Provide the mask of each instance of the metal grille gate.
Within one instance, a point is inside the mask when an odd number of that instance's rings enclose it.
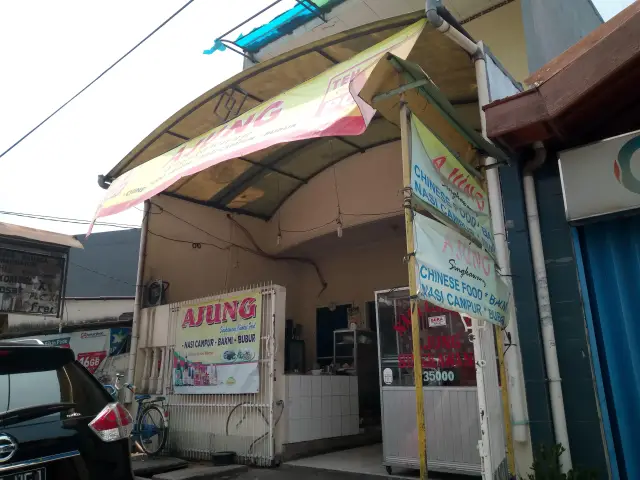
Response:
[[[506,452],[506,442],[502,409],[502,398],[500,394],[500,389],[495,348],[494,329],[493,325],[483,321],[471,319],[471,331],[473,335],[474,353],[476,361],[476,374],[478,390],[478,404],[480,420],[481,439],[479,443],[479,450],[482,466],[482,477],[486,480],[508,480],[509,476]]]
[[[275,320],[276,290],[273,285],[261,284],[208,297],[171,304],[168,335],[169,358],[173,357],[177,326],[182,321],[178,317],[180,308],[186,305],[222,299],[227,296],[260,290],[262,297],[262,325],[259,361],[260,389],[257,394],[197,394],[185,395],[173,393],[173,381],[172,362],[168,362],[167,391],[170,425],[167,449],[173,455],[196,460],[208,460],[213,452],[229,451],[237,454],[238,462],[258,466],[271,466],[275,458],[274,429],[274,397],[274,362],[276,350],[275,331]]]

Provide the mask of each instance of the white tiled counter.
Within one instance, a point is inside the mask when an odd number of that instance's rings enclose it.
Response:
[[[286,431],[287,439],[282,443],[295,443],[330,438],[357,435],[360,431],[360,424],[358,390],[358,380],[357,376],[303,375],[284,375],[287,398],[285,403]]]

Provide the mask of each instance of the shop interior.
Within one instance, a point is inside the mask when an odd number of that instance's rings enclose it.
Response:
[[[285,402],[277,434],[283,446],[283,460],[308,466],[380,474],[410,472],[417,467],[415,404],[408,311],[408,276],[399,155],[399,141],[345,159],[317,175],[287,200],[268,223],[237,215],[230,218],[226,212],[163,196],[154,198],[149,224],[146,277],[169,279],[168,302],[188,300],[267,281],[286,287],[286,308],[282,341],[284,353],[284,385],[279,386]],[[459,315],[423,304],[421,316],[428,452],[431,471],[478,474],[481,466],[476,446],[480,437],[472,346]],[[211,247],[212,239],[206,232],[215,232],[217,238],[230,239],[236,247],[229,249]],[[246,251],[254,242],[268,254],[269,258]],[[203,246],[199,249],[166,239],[185,239]],[[384,443],[397,446],[397,451],[385,451]],[[390,368],[392,380],[388,385],[383,379]],[[402,433],[387,426],[404,424]],[[230,166],[213,167],[211,175]],[[405,433],[403,438],[387,437],[391,434]],[[304,262],[277,259],[302,258]]]
[[[342,236],[332,232],[294,247],[288,254],[310,255],[320,267],[328,283],[327,289],[315,300],[309,296],[288,314],[285,328],[286,438],[283,457],[295,465],[373,474],[411,474],[418,465],[414,383],[407,268],[403,260],[405,248],[404,217],[396,216],[345,229]],[[468,324],[464,323],[458,314],[421,301],[419,310],[421,334],[423,377],[430,468],[435,471],[476,475],[481,469],[476,445],[480,437],[476,389],[475,365]],[[287,285],[287,295],[301,296],[298,289],[302,285]]]

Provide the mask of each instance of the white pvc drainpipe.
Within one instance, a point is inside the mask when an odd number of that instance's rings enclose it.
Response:
[[[528,423],[525,404],[522,373],[515,306],[512,293],[512,299],[509,303],[509,313],[510,321],[506,329],[511,339],[511,345],[504,359],[508,378],[508,390],[510,402],[512,421],[512,429],[514,441],[521,443],[526,443],[530,440],[527,429]],[[446,36],[460,46],[473,57],[476,73],[481,121],[483,134],[486,139],[486,124],[484,112],[481,108],[490,102],[484,50],[481,43],[475,43],[443,19],[437,12],[438,1],[426,0],[426,15],[430,23]],[[505,279],[510,291],[513,292],[511,281],[511,273],[509,255],[503,211],[502,197],[497,167],[487,169],[486,173],[491,214],[492,226],[496,247],[498,266]],[[497,160],[487,157],[486,166],[494,165]]]
[[[494,236],[498,266],[505,282],[511,293],[511,300],[508,305],[510,321],[506,328],[511,344],[504,358],[508,379],[508,389],[510,401],[512,421],[512,429],[514,441],[521,443],[527,443],[529,439],[527,428],[528,424],[525,405],[519,337],[511,276],[510,259],[504,217],[504,211],[498,170],[495,158],[487,158],[485,162],[486,170],[486,175],[491,212],[492,229]],[[486,65],[482,44],[475,44],[479,51],[474,54],[482,130],[486,138],[486,119],[482,107],[490,102]]]
[[[541,234],[534,177],[534,171],[544,163],[546,154],[544,147],[540,142],[535,142],[535,157],[525,165],[523,175],[523,185],[532,257],[536,282],[536,289],[546,369],[554,430],[556,443],[561,444],[565,449],[560,458],[563,473],[571,471],[572,465],[559,367],[546,272],[546,265]]]

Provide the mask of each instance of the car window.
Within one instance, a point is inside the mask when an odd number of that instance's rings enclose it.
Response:
[[[75,411],[83,415],[93,415],[99,412],[110,400],[108,394],[97,384],[86,370],[77,362],[73,361],[59,367],[34,371],[14,369],[10,372],[0,370],[0,412],[27,407],[60,402],[71,402],[76,404]]]

